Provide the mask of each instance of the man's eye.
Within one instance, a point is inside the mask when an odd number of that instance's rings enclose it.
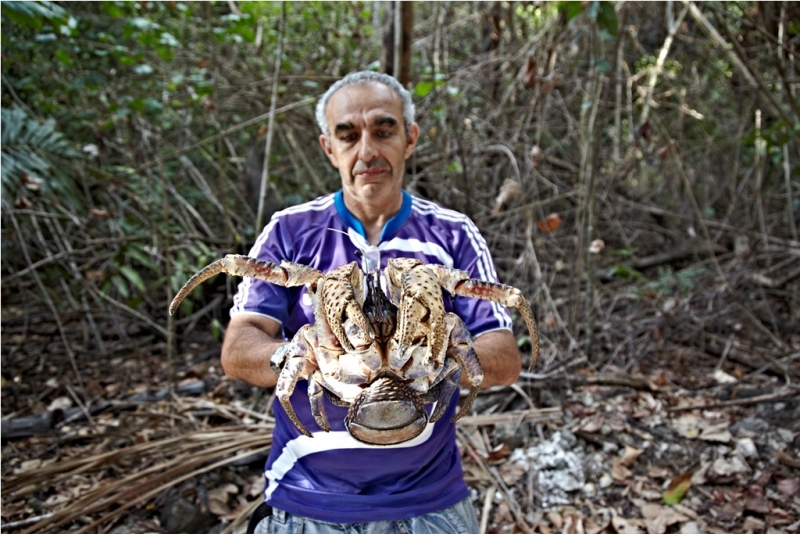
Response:
[[[391,136],[391,132],[386,130],[382,130],[378,132],[378,136],[383,138],[387,138]]]
[[[341,137],[340,138],[341,141],[346,142],[352,142],[356,140],[357,138],[356,134],[348,134]]]

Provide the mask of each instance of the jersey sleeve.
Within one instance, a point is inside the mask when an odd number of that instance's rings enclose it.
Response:
[[[244,278],[240,283],[233,300],[233,305],[230,311],[230,317],[242,313],[255,313],[269,317],[285,325],[289,317],[290,289],[274,284],[251,278]],[[261,233],[249,253],[251,257],[280,264],[283,259],[291,260],[290,239],[285,230],[286,223],[276,216],[273,217]]]
[[[498,282],[493,261],[485,241],[475,224],[466,217],[461,227],[463,234],[462,238],[452,241],[461,245],[453,255],[455,268],[467,271],[471,278],[492,282]],[[474,298],[462,297],[457,297],[454,302],[454,311],[464,322],[473,337],[488,332],[496,330],[511,330],[512,322],[507,308],[494,302]]]

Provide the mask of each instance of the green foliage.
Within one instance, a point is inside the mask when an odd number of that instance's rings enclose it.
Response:
[[[662,66],[661,76],[656,80],[674,80],[683,67],[679,62],[672,59],[666,59]],[[638,59],[635,63],[635,71],[638,73],[654,69],[657,63],[657,57],[654,55],[647,55]]]
[[[211,330],[212,338],[217,341],[221,340],[222,332],[222,325],[218,318],[214,318],[211,322]]]
[[[1,5],[2,14],[18,24],[41,31],[44,21],[52,21],[66,18],[66,14],[65,10],[54,2],[46,1],[4,1]]]
[[[189,278],[201,268],[209,264],[218,257],[218,253],[214,252],[203,241],[199,241],[190,244],[178,251],[173,264],[173,271],[170,282],[174,294],[177,292]],[[198,293],[188,295],[181,304],[180,307],[183,313],[189,314],[194,307],[193,302],[198,297]]]
[[[92,267],[107,294],[137,306],[170,283],[175,290],[198,268],[227,251],[246,252],[255,234],[244,182],[256,175],[250,154],[264,139],[257,125],[214,139],[215,135],[269,110],[281,2],[204,3],[108,1],[91,3],[9,2],[2,3],[3,77],[3,208],[22,192],[42,210],[53,209],[49,201],[73,205],[71,230],[82,232],[76,250],[100,242]],[[485,152],[486,145],[506,145],[522,163],[534,143],[555,161],[581,162],[581,104],[594,105],[586,97],[586,65],[610,76],[621,11],[633,32],[622,41],[620,60],[636,74],[653,68],[663,40],[663,4],[564,1],[556,3],[416,4],[410,88],[416,102],[423,135],[411,164],[422,178],[410,180],[434,200],[455,209],[470,208],[491,234],[504,235],[500,217],[484,218],[510,168],[505,155]],[[596,179],[621,178],[609,191],[634,183],[641,202],[679,183],[668,159],[656,155],[668,137],[676,142],[692,186],[682,193],[712,199],[700,209],[712,218],[728,212],[726,197],[744,199],[756,182],[746,165],[757,157],[764,166],[763,198],[786,208],[785,191],[765,191],[783,177],[784,146],[794,167],[799,124],[770,113],[758,98],[765,120],[756,132],[751,111],[735,84],[741,77],[726,52],[700,33],[687,40],[682,28],[658,77],[649,117],[653,129],[647,140],[638,134],[647,76],[630,75],[616,114],[613,84],[601,92],[596,125],[601,170]],[[334,79],[353,69],[380,69],[382,8],[380,2],[287,2],[278,107],[319,95]],[[281,207],[310,200],[339,182],[316,146],[312,104],[278,116],[271,158],[270,194]],[[697,275],[665,270],[650,282],[628,264],[635,248],[612,251],[613,276],[659,292],[689,291]],[[733,33],[751,31],[751,4],[725,4],[725,9],[703,11],[710,17],[735,14],[725,20]],[[562,194],[574,193],[574,172],[548,162],[536,170]],[[787,103],[767,53],[755,62],[778,103]],[[730,170],[732,184],[716,173],[733,153],[743,160]],[[681,198],[657,196],[663,209],[681,210]],[[42,268],[51,282],[65,277],[65,267]],[[609,165],[612,138],[619,142],[620,166]],[[795,36],[798,22],[788,19],[785,32]],[[535,75],[521,83],[529,59]],[[28,248],[45,258],[48,251],[34,243]],[[472,191],[462,197],[465,173]],[[78,148],[93,146],[92,155],[79,153]],[[620,129],[611,126],[613,117],[620,117]],[[799,184],[793,179],[795,206]],[[15,105],[22,101],[29,117]],[[30,240],[37,233],[22,228]],[[319,174],[311,181],[309,167]]]
[[[636,254],[638,247],[630,246],[625,248],[612,250],[611,253],[613,255],[622,258],[629,258]]]
[[[675,273],[671,267],[667,266],[658,268],[658,279],[647,282],[642,288],[642,293],[651,293],[669,295],[678,292],[685,294],[689,294],[694,289],[695,283],[695,279],[708,271],[704,266],[690,266]]]
[[[55,123],[52,119],[42,123],[30,118],[21,108],[13,107],[9,109],[2,107],[2,167],[0,171],[2,178],[2,194],[4,206],[12,202],[21,189],[36,191],[41,186],[42,195],[47,198],[64,201],[73,208],[77,208],[80,203],[79,195],[73,182],[64,170],[62,165],[65,160],[77,157],[78,153],[59,131],[55,130]]]
[[[644,278],[642,274],[638,271],[626,265],[622,264],[616,264],[611,271],[613,276],[620,279],[625,281],[632,280],[639,281]]]
[[[596,0],[591,2],[573,1],[566,1],[558,2],[558,7],[559,11],[566,13],[567,19],[571,21],[580,15],[586,13],[590,19],[596,23],[598,36],[607,40],[612,40],[617,35],[618,29],[618,20],[616,14],[614,2]]]

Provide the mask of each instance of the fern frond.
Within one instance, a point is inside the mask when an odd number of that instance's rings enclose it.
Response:
[[[21,108],[2,108],[2,170],[1,174],[3,203],[11,202],[27,176],[43,179],[45,186],[44,193],[58,194],[62,200],[72,204],[78,200],[77,190],[73,182],[63,171],[63,166],[56,165],[60,161],[77,157],[79,154],[62,134],[55,129],[55,123],[52,119],[42,123],[28,117]]]

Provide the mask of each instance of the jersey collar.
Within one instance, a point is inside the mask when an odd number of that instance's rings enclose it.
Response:
[[[412,199],[411,195],[402,189],[402,206],[398,213],[385,223],[381,233],[380,241],[395,232],[408,218],[411,213]],[[339,190],[335,195],[334,202],[337,212],[346,225],[357,231],[362,237],[367,238],[365,230],[362,224],[346,207],[343,196],[343,191]]]

